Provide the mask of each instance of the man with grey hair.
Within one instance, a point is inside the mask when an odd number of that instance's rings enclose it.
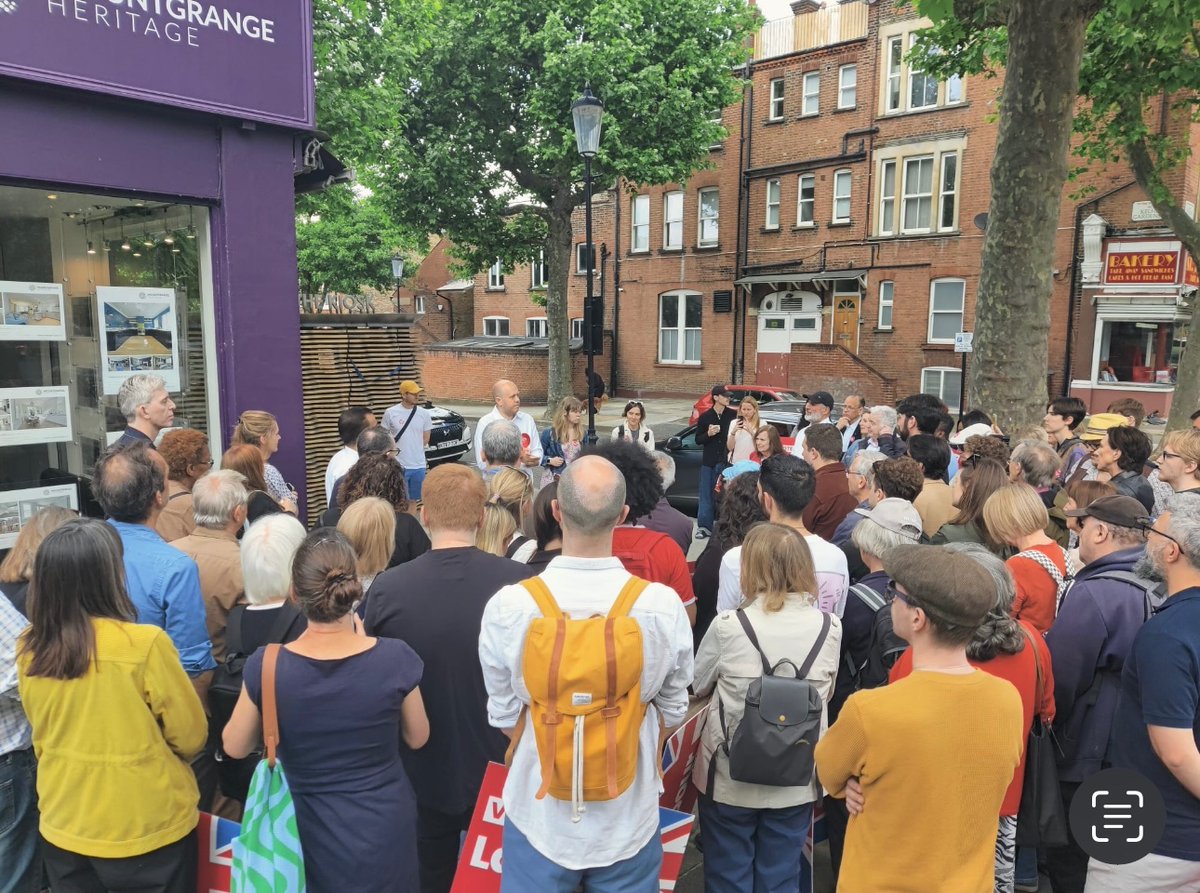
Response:
[[[511,421],[499,420],[491,423],[480,439],[481,454],[483,459],[483,469],[485,480],[493,476],[504,467],[518,468],[521,462],[522,448],[522,435],[517,425]]]
[[[162,430],[173,425],[175,405],[167,392],[165,380],[157,375],[140,373],[129,376],[122,384],[118,393],[118,406],[128,425],[113,446],[123,446],[140,442],[153,445]]]
[[[578,886],[635,891],[656,890],[662,855],[658,824],[660,726],[671,730],[685,719],[693,664],[691,627],[678,595],[665,585],[649,583],[629,611],[640,627],[642,642],[641,699],[650,705],[639,729],[637,769],[632,783],[614,799],[587,801],[585,811],[577,815],[571,801],[537,795],[542,781],[537,739],[529,713],[530,695],[522,677],[526,632],[541,612],[524,584],[505,586],[488,602],[483,617],[478,649],[488,694],[488,722],[512,736],[517,723],[526,725],[514,752],[503,794],[505,808],[503,891],[570,890]],[[613,464],[597,456],[584,456],[571,463],[560,478],[552,510],[562,529],[563,551],[539,577],[560,609],[574,618],[608,614],[631,576],[612,552],[613,530],[627,514],[624,478]]]
[[[1200,497],[1183,494],[1176,496],[1148,530],[1147,553],[1156,571],[1165,579],[1168,598],[1137,632],[1121,673],[1120,694],[1112,728],[1111,767],[1138,772],[1161,796],[1166,815],[1164,832],[1148,856],[1124,865],[1111,865],[1092,859],[1087,866],[1087,893],[1117,893],[1121,891],[1176,891],[1200,889],[1200,671],[1200,523]]]
[[[882,453],[873,450],[865,452],[857,452],[847,466],[846,476],[848,492],[857,502],[856,508],[869,508],[872,494],[875,489],[874,465],[887,459]],[[850,540],[852,531],[865,516],[857,511],[851,511],[835,530],[830,542],[840,548]]]
[[[860,394],[851,394],[844,397],[842,403],[842,413],[835,425],[841,434],[843,442],[843,453],[847,452],[852,444],[861,438],[860,422],[866,408],[866,397]]]
[[[1065,549],[1069,547],[1070,535],[1066,525],[1066,517],[1062,511],[1067,498],[1056,482],[1056,476],[1063,462],[1054,447],[1048,443],[1031,439],[1019,441],[1012,450],[1008,465],[1008,472],[1011,482],[1026,482],[1035,489],[1047,510],[1050,520],[1044,533]]]
[[[873,446],[865,446],[861,449],[876,449],[889,458],[897,458],[906,454],[907,449],[905,440],[896,429],[899,418],[897,410],[890,406],[881,404],[870,408],[871,423],[870,427]]]
[[[1145,591],[1154,584],[1139,574],[1146,543],[1143,505],[1129,496],[1117,495],[1098,498],[1084,508],[1067,511],[1080,522],[1079,553],[1084,565],[1062,597],[1055,622],[1045,636],[1052,660],[1056,709],[1054,723],[1061,752],[1058,760],[1060,792],[1068,812],[1076,791],[1085,780],[1111,763],[1109,745],[1120,689],[1121,674],[1136,635],[1149,614]],[[1084,890],[1089,857],[1070,836],[1067,845],[1047,849],[1047,868],[1055,890]]]
[[[476,428],[475,439],[475,452],[476,464],[481,470],[485,468],[483,445],[483,438],[487,429],[496,421],[509,421],[516,425],[519,432],[521,445],[519,457],[521,466],[532,467],[540,465],[543,454],[543,449],[535,421],[529,414],[520,410],[521,400],[519,387],[513,381],[502,379],[493,384],[493,398],[496,406],[481,418]]]
[[[241,555],[237,535],[246,519],[248,493],[243,475],[231,470],[217,470],[200,477],[193,488],[193,508],[196,526],[191,534],[173,542],[174,546],[194,560],[199,570],[201,593],[205,603],[206,622],[215,660],[220,663],[225,655],[225,632],[229,613],[242,598],[244,589],[241,567]]]
[[[669,504],[666,493],[675,482],[675,461],[669,454],[655,450],[652,455],[663,481],[663,493],[652,511],[638,520],[641,526],[666,534],[679,545],[686,557],[693,539],[693,524],[690,518]]]

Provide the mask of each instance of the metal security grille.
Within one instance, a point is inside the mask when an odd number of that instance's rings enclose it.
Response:
[[[418,379],[418,362],[409,320],[393,315],[343,315],[307,314],[301,316],[301,351],[304,409],[307,494],[307,513],[311,524],[326,507],[324,493],[324,472],[330,458],[341,446],[337,431],[337,421],[342,410],[353,405],[368,405],[380,419],[386,408],[399,401],[398,383],[406,378]]]

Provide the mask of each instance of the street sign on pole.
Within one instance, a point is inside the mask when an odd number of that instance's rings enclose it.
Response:
[[[973,350],[973,332],[960,332],[955,335],[954,349],[956,353],[971,353]]]
[[[967,354],[973,352],[973,332],[959,332],[955,334],[954,351],[960,355],[961,362],[960,369],[960,395],[959,416],[960,420],[966,411],[967,373]]]

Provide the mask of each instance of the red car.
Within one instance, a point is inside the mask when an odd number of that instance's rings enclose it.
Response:
[[[739,385],[729,384],[725,386],[732,403],[736,404],[745,396],[752,396],[761,404],[777,401],[793,401],[804,402],[803,396],[789,390],[773,387],[741,384]],[[711,391],[703,394],[695,403],[689,420],[689,424],[695,424],[700,414],[713,406]]]

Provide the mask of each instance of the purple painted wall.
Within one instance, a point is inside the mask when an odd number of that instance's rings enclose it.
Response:
[[[211,204],[213,272],[222,428],[220,445],[225,446],[240,411],[262,408],[277,415],[283,435],[280,451],[272,462],[302,491],[305,476],[293,183],[293,131],[264,126],[249,131],[225,120],[119,100],[109,100],[53,88],[38,88],[0,77],[0,180],[17,185],[32,183],[79,191],[97,190],[196,200]]]

